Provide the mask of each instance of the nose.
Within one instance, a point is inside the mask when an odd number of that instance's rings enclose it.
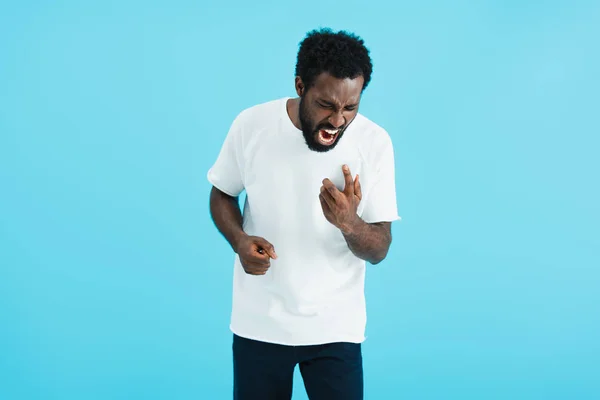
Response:
[[[342,112],[334,112],[329,118],[329,123],[336,129],[344,125],[345,121],[345,120],[344,116]]]

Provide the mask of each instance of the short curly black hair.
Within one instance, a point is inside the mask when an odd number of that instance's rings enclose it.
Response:
[[[321,73],[326,72],[339,79],[348,78],[353,79],[359,76],[363,76],[364,82],[362,90],[364,91],[370,82],[373,67],[369,52],[361,38],[352,33],[345,31],[334,32],[329,28],[322,28],[308,33],[300,44],[296,65],[295,74],[301,78],[307,90],[314,84],[315,80]]]

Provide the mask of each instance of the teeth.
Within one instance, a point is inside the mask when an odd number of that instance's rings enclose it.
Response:
[[[320,133],[319,132],[319,137],[323,143],[333,143],[334,136],[333,135],[330,137],[326,138]],[[324,132],[328,132],[324,129],[323,130]]]
[[[319,131],[319,137],[322,142],[329,145],[329,144],[333,143],[335,139],[335,135],[339,132],[339,129],[335,130],[333,130],[323,129]],[[320,132],[326,132],[328,137],[326,139],[325,136]]]

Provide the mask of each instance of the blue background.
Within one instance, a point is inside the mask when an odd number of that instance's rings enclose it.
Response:
[[[596,1],[292,2],[87,1],[2,1],[0,17],[0,399],[231,399],[231,336],[228,330],[233,256],[229,247],[216,231],[209,216],[206,173],[216,157],[232,118],[246,106],[293,94],[296,47],[307,31],[320,26],[352,30],[364,37],[374,60],[374,78],[364,97],[360,111],[390,131],[396,148],[398,202],[403,221],[394,225],[394,244],[386,262],[369,268],[367,287],[369,323],[365,349],[366,399],[600,399],[600,201],[598,152],[600,148],[600,4]],[[295,399],[307,399],[300,379],[295,380]]]

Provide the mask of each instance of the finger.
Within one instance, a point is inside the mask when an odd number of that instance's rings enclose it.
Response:
[[[275,251],[274,246],[264,238],[257,238],[256,242],[259,248],[259,253],[261,249],[262,250],[272,259],[277,259],[277,255]]]
[[[250,254],[244,257],[244,260],[247,265],[257,266],[261,266],[266,267],[270,266],[270,257],[266,254],[262,254],[258,252],[258,249],[257,251]]]
[[[270,266],[270,261],[267,260],[267,261],[259,259],[255,259],[251,257],[249,257],[244,260],[244,264],[248,267],[255,268],[269,268]]]
[[[263,260],[255,260],[251,257],[247,257],[249,258],[240,259],[243,268],[248,274],[264,273],[270,268],[270,264],[267,260],[266,264]]]
[[[246,256],[251,257],[256,260],[269,261],[270,257],[258,243],[254,242],[255,243],[252,243],[250,251]]]
[[[354,185],[351,173],[348,165],[344,165],[342,168],[343,173],[345,182],[344,192],[347,194],[354,194]]]
[[[260,268],[250,267],[246,267],[244,270],[247,274],[252,275],[265,275],[268,270],[268,268]]]
[[[266,269],[270,268],[270,264],[269,262],[265,263],[261,261],[256,262],[250,259],[245,259],[243,265],[248,268],[259,269]]]
[[[326,203],[329,207],[330,211],[336,207],[336,201],[331,194],[325,187],[321,187],[321,191],[320,196]]]
[[[354,182],[354,193],[359,199],[360,201],[362,198],[362,193],[361,186],[359,180],[359,175],[357,174],[355,179]]]
[[[334,200],[339,199],[342,195],[342,194],[335,185],[334,185],[332,181],[327,178],[322,181],[324,187],[331,195]]]
[[[331,211],[331,209],[324,197],[323,195],[319,195],[319,198],[324,215],[327,217],[332,214]]]

